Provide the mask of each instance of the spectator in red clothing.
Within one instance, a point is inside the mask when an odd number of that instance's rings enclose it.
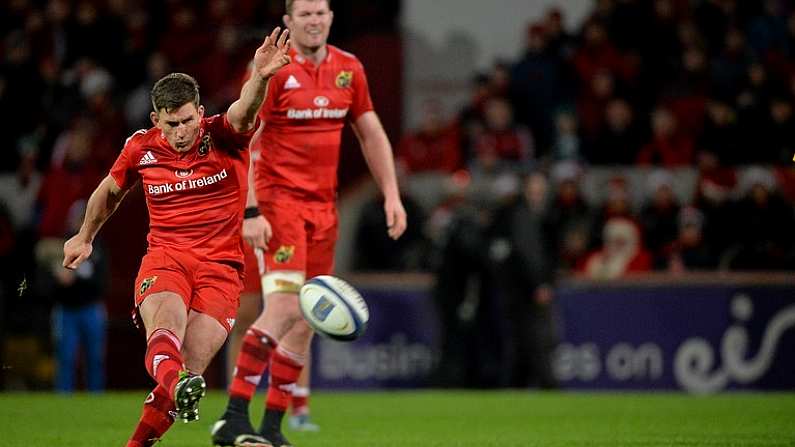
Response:
[[[607,71],[599,71],[591,78],[588,86],[582,94],[578,97],[577,104],[577,111],[581,129],[585,138],[589,140],[593,140],[602,128],[605,111],[607,105],[615,95],[615,81],[613,75]]]
[[[650,271],[652,266],[651,256],[643,246],[639,229],[633,221],[623,218],[612,218],[606,223],[603,234],[604,242],[602,247],[588,256],[582,268],[582,273],[586,276],[593,279],[615,279],[624,277],[630,274]]]
[[[486,172],[491,172],[502,167],[517,167],[516,162],[525,162],[531,160],[534,155],[534,145],[531,133],[524,127],[515,125],[513,117],[513,111],[509,103],[504,98],[491,98],[486,102],[484,115],[485,121],[485,128],[483,132],[478,138],[475,144],[476,156],[476,167]]]
[[[62,159],[59,164],[54,157],[53,164],[50,170],[45,176],[39,192],[38,205],[40,212],[40,218],[38,228],[39,237],[63,237],[67,230],[66,225],[69,209],[76,200],[88,198],[92,190],[92,185],[101,178],[100,169],[90,160],[91,156],[92,141],[95,132],[92,124],[85,119],[78,119],[71,130],[66,131],[59,139],[59,146],[55,152],[63,151]]]
[[[573,64],[581,81],[586,83],[594,77],[597,72],[605,70],[616,74],[620,79],[628,81],[635,76],[635,72],[616,49],[609,40],[604,25],[596,20],[592,20],[585,24],[583,32],[583,44],[577,51],[574,57]]]
[[[409,173],[428,171],[437,171],[451,173],[462,167],[462,152],[460,142],[460,134],[456,125],[446,122],[442,109],[441,103],[435,99],[430,99],[425,101],[423,105],[421,122],[418,130],[403,137],[397,150],[398,161],[405,169]]]
[[[707,99],[707,92],[709,88],[709,77],[707,71],[707,55],[698,47],[689,47],[681,55],[681,68],[672,80],[668,80],[668,84],[663,91],[664,102],[667,107],[677,119],[680,124],[680,130],[690,134],[697,135],[702,130],[705,106]]]
[[[687,166],[693,163],[694,153],[693,140],[688,136],[679,132],[677,120],[669,110],[663,107],[658,107],[652,114],[652,140],[644,146],[638,156],[637,163],[645,165],[653,164],[668,168]]]

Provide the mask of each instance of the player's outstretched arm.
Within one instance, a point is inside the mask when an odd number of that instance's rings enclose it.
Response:
[[[93,241],[101,227],[116,209],[128,191],[122,190],[109,174],[102,181],[89,198],[83,223],[78,233],[67,241],[64,245],[64,255],[63,266],[69,269],[75,269],[86,259],[90,256],[93,249]]]
[[[361,144],[362,151],[369,168],[385,199],[384,208],[387,224],[388,235],[393,239],[398,239],[403,233],[407,226],[406,213],[401,201],[395,171],[394,160],[391,145],[376,113],[371,110],[362,114],[353,124],[354,131]]]
[[[291,62],[288,53],[290,47],[289,30],[285,29],[279,33],[281,29],[277,26],[256,51],[252,63],[252,71],[251,76],[242,89],[240,98],[231,105],[227,112],[227,119],[237,132],[247,132],[252,130],[255,124],[257,114],[265,98],[269,79],[282,67]]]

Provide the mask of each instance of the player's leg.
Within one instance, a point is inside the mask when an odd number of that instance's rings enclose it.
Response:
[[[229,399],[226,409],[219,422],[223,422],[227,425],[242,426],[249,425],[248,406],[278,344],[277,340],[286,333],[300,316],[296,295],[304,280],[304,266],[306,253],[305,232],[303,223],[297,213],[278,204],[270,204],[259,206],[273,227],[273,235],[269,243],[269,251],[265,253],[260,252],[262,264],[262,288],[265,301],[262,312],[255,321],[246,331],[236,363],[235,372],[229,387]]]
[[[184,420],[198,420],[198,402],[205,393],[205,384],[201,375],[227,338],[227,330],[216,318],[190,309],[188,316],[182,352],[185,363],[185,368],[192,380],[187,380],[184,384],[180,383],[175,392],[175,401],[181,412],[185,413],[177,415]]]
[[[289,445],[281,432],[281,426],[285,411],[292,396],[291,392],[308,357],[313,333],[306,321],[300,316],[297,292],[292,298],[299,317],[291,329],[280,341],[280,348],[272,359],[271,373],[265,414],[262,421],[260,433],[275,445]],[[337,237],[337,214],[333,204],[319,208],[304,209],[307,226],[306,273],[308,278],[323,274],[329,274],[333,271],[334,249]]]
[[[226,376],[230,381],[234,374],[235,364],[241,348],[243,339],[247,330],[262,312],[263,308],[263,300],[261,288],[261,272],[265,267],[260,268],[260,264],[264,262],[262,250],[255,251],[247,245],[244,249],[245,257],[245,275],[244,288],[239,300],[239,306],[235,324],[229,334],[225,352]]]
[[[191,295],[191,289],[188,277],[190,269],[177,254],[169,254],[162,250],[152,250],[144,257],[135,284],[135,294],[136,313],[144,327],[147,338],[147,349],[145,357],[145,364],[147,371],[156,380],[157,385],[147,398],[138,424],[131,438],[128,442],[128,447],[138,447],[154,445],[173,423],[176,409],[174,401],[174,393],[177,383],[184,372],[183,358],[181,352],[188,311],[187,300]]]
[[[271,442],[276,447],[282,447],[291,445],[281,432],[282,421],[291,399],[293,390],[303,367],[306,362],[306,354],[309,349],[313,332],[304,319],[296,322],[290,330],[281,340],[271,359],[270,378],[266,404],[266,410],[260,426],[260,434]]]
[[[153,391],[149,393],[144,403],[142,414],[134,432],[125,447],[149,447],[155,445],[171,426],[174,422],[174,413],[175,409],[173,397],[161,385],[157,385]]]
[[[310,395],[311,361],[311,346],[306,355],[306,360],[292,393],[291,406],[291,415],[288,420],[288,424],[291,429],[297,431],[314,432],[319,430],[319,426],[311,420],[309,402]]]
[[[184,362],[181,352],[187,321],[187,310],[182,296],[170,291],[164,291],[150,295],[139,305],[138,310],[146,331],[147,343],[147,349],[145,357],[147,371],[155,380],[159,384],[173,396],[176,385],[180,378],[180,374],[184,369]]]
[[[154,445],[172,425],[176,417],[175,390],[180,375],[184,370],[183,360],[181,352],[184,333],[187,322],[187,309],[182,297],[174,292],[162,291],[142,297],[138,296],[136,300],[141,301],[137,310],[146,331],[147,337],[146,369],[158,383],[154,390],[147,396],[139,422],[132,436],[128,442],[127,447],[144,447]],[[157,275],[160,279],[155,282],[172,283],[171,288],[167,285],[158,285],[158,289],[163,288],[181,289],[162,275]],[[141,282],[137,281],[139,292],[144,288],[140,286]]]
[[[226,376],[231,379],[234,375],[235,365],[241,349],[244,337],[248,328],[252,325],[261,312],[262,304],[263,300],[259,291],[255,293],[242,293],[240,299],[240,305],[236,321],[229,335],[225,351]]]
[[[199,374],[205,370],[207,366],[225,341],[235,325],[242,285],[238,270],[228,265],[217,263],[207,263],[198,267],[195,277],[194,292],[192,300],[184,351],[187,369],[192,373]],[[254,431],[247,417],[232,421],[223,419],[215,423],[211,431],[213,443],[217,445],[230,446],[271,447]],[[244,339],[241,353],[248,350]]]

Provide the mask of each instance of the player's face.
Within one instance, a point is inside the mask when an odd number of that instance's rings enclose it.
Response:
[[[156,113],[152,112],[150,116],[153,123],[156,127],[160,129],[168,142],[174,149],[180,152],[186,151],[192,147],[198,137],[201,120],[204,114],[204,110],[203,106],[196,106],[193,102],[187,103],[175,110],[169,111],[162,109]]]
[[[317,49],[325,45],[328,37],[333,19],[333,13],[329,8],[328,2],[324,0],[297,0],[293,3],[292,14],[284,16],[284,21],[290,31],[290,38],[292,43],[297,46],[309,49]]]

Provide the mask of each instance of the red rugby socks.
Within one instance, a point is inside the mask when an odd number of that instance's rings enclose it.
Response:
[[[248,329],[243,339],[241,349],[236,364],[235,373],[229,388],[230,398],[237,398],[250,401],[256,389],[277,345],[276,340],[268,334],[252,327]]]

